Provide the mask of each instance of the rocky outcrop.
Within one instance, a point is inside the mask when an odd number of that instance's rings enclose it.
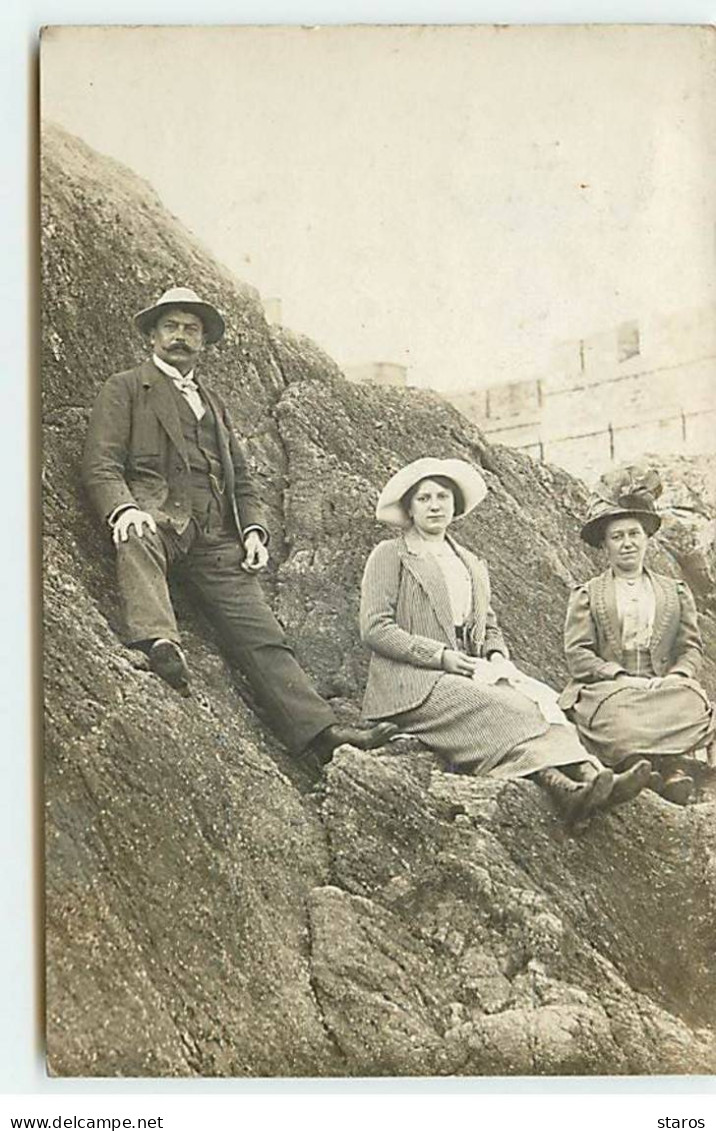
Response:
[[[660,467],[664,488],[661,503],[665,514],[658,539],[665,552],[676,564],[689,584],[703,610],[716,614],[716,493],[716,472],[711,458],[706,456],[685,457],[676,455],[663,458],[653,455],[649,459]]]
[[[498,1074],[564,1073],[649,1073],[660,1062],[663,1072],[706,1071],[714,1052],[713,1036],[699,1030],[713,1019],[714,1000],[709,958],[713,925],[697,908],[683,884],[684,873],[698,874],[715,849],[709,805],[672,815],[657,799],[643,799],[634,814],[624,810],[599,819],[580,837],[561,828],[536,786],[526,783],[493,783],[441,774],[424,755],[416,775],[415,755],[376,758],[354,753],[341,757],[330,771],[324,813],[334,864],[335,885],[312,892],[315,984],[328,1023],[367,1075],[379,1064],[390,1072]],[[670,924],[683,915],[694,915],[688,946],[675,946]]]
[[[142,667],[120,642],[111,545],[92,517],[79,486],[78,466],[89,407],[103,379],[142,357],[142,344],[131,331],[130,314],[171,284],[190,284],[213,298],[227,316],[228,334],[206,357],[206,372],[228,401],[270,513],[273,564],[266,587],[302,661],[343,718],[357,718],[367,662],[357,637],[358,585],[367,553],[384,534],[372,519],[376,492],[393,469],[428,453],[467,458],[482,466],[491,493],[459,533],[489,563],[496,607],[517,663],[559,687],[564,682],[561,631],[569,584],[593,574],[598,558],[577,539],[587,489],[566,474],[505,449],[491,448],[461,414],[429,392],[352,386],[314,343],[266,325],[256,293],[235,280],[165,211],[149,186],[54,126],[44,130],[42,164],[44,589],[48,1059],[51,1073],[70,1075],[311,1075],[714,1072],[716,985],[712,963],[716,878],[713,799],[680,811],[649,795],[569,835],[533,784],[483,782],[444,774],[428,754],[403,743],[371,757],[344,748],[321,783],[287,757],[262,721],[241,676],[226,666],[200,613],[176,590],[193,677],[194,696],[183,700]],[[707,585],[698,595],[706,636],[715,639],[713,596]],[[674,573],[679,563],[669,547],[654,550],[657,567]],[[716,668],[710,659],[704,680],[716,688]]]

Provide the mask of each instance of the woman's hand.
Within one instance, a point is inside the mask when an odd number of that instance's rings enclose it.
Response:
[[[500,673],[499,679],[507,680],[510,675],[516,676],[521,674],[518,669],[512,661],[502,654],[501,651],[491,651],[489,658],[492,665],[497,668]]]
[[[621,672],[615,676],[615,682],[628,684],[633,687],[646,687],[653,683],[653,680],[647,677],[631,675],[625,672]]]
[[[442,657],[442,667],[447,673],[472,677],[475,670],[477,661],[475,657],[468,656],[463,653],[449,649],[444,649]]]

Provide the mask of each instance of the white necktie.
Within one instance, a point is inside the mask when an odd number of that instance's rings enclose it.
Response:
[[[199,393],[198,388],[194,381],[191,377],[178,377],[172,375],[172,379],[175,385],[187,401],[197,419],[201,420],[206,410]]]

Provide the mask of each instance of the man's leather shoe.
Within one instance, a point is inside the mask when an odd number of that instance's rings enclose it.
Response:
[[[335,749],[340,745],[348,744],[362,750],[374,749],[383,745],[398,732],[398,728],[395,724],[387,722],[381,722],[372,727],[364,728],[349,726],[333,725],[326,728],[318,734],[312,743],[310,749],[325,764],[329,762]]]
[[[173,641],[161,638],[154,641],[148,653],[148,657],[151,670],[186,698],[190,695],[189,684],[189,669],[182,649]]]

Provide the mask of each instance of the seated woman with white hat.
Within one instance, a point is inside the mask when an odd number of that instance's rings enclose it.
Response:
[[[580,745],[576,730],[558,708],[554,691],[520,672],[511,662],[491,604],[487,565],[446,533],[451,523],[472,511],[488,492],[482,475],[464,460],[422,458],[403,468],[390,479],[380,495],[375,517],[400,531],[395,538],[381,542],[371,553],[364,572],[361,603],[361,637],[372,653],[363,709],[368,720],[391,720],[403,733],[415,735],[452,770],[497,778],[530,778],[549,791],[559,809],[569,821],[580,820],[607,804],[617,804],[634,798],[649,781],[650,765],[641,759],[617,776]]]

